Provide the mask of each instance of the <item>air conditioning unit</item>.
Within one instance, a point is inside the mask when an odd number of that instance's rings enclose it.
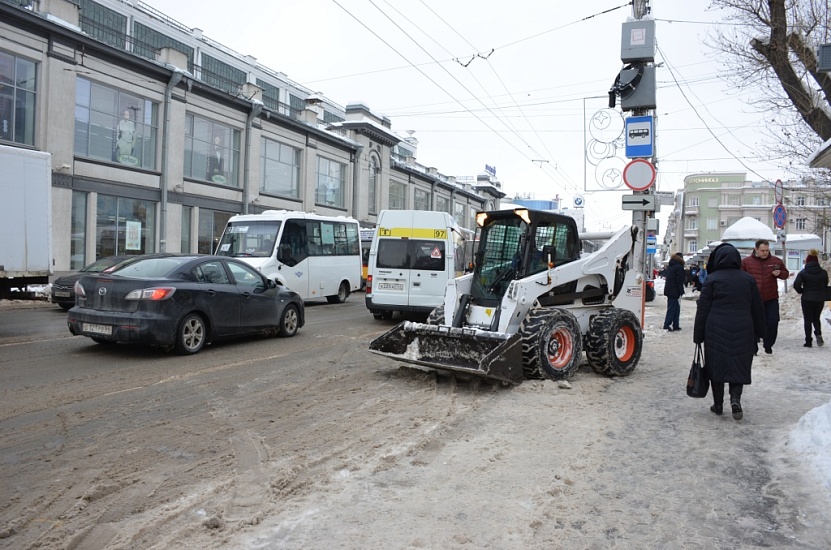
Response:
[[[727,225],[727,221],[725,220],[721,220],[720,222],[720,226],[722,227],[726,227]]]

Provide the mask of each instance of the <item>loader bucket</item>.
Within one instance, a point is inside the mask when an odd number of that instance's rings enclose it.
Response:
[[[473,329],[431,325],[408,322],[402,322],[370,343],[369,350],[374,353],[402,361],[437,369],[459,372],[514,384],[521,383],[524,378],[523,372],[521,342],[517,334],[511,335]]]

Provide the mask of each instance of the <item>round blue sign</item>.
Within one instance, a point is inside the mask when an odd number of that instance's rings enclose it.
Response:
[[[787,221],[787,212],[785,208],[782,204],[777,204],[773,210],[773,219],[775,227],[780,229],[784,227]]]

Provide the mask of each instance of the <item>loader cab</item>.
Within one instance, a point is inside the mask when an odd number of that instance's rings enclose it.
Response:
[[[495,307],[499,305],[511,281],[524,278],[578,259],[581,253],[581,244],[575,220],[570,217],[547,212],[524,209],[509,210],[477,213],[477,222],[482,230],[477,251],[470,297],[479,305]]]

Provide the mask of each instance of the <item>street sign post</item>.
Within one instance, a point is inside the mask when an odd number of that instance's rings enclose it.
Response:
[[[636,195],[623,195],[622,200],[622,210],[631,210],[654,211],[656,210],[656,203],[654,195]]]
[[[656,177],[656,171],[654,165],[646,159],[636,159],[629,162],[623,170],[623,180],[626,185],[634,191],[644,191],[654,184]]]
[[[629,158],[649,158],[653,156],[654,150],[654,133],[653,116],[634,116],[625,119],[625,156]]]
[[[787,211],[785,207],[780,203],[775,206],[773,210],[773,216],[774,224],[776,228],[781,229],[786,226],[787,218]]]

